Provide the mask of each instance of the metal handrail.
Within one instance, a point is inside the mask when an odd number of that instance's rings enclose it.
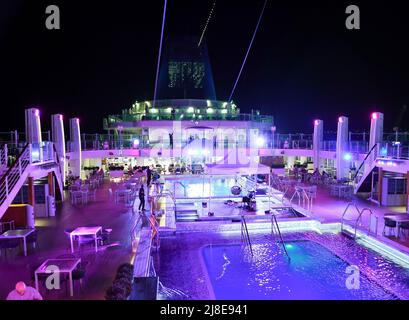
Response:
[[[379,144],[377,143],[378,144],[374,144],[374,145],[369,151],[366,155],[365,157],[356,171],[354,177],[353,175],[352,181],[355,181],[357,177],[360,172],[360,171],[366,162],[366,161],[372,153],[376,149]]]
[[[369,212],[370,214],[370,220],[368,229],[368,233],[370,232],[371,218],[373,214],[372,210],[369,208],[363,208],[361,211],[359,216],[355,223],[355,231],[354,238],[356,238],[356,234],[358,226],[358,224],[361,219],[364,212]],[[375,234],[377,234],[377,230],[376,228]]]
[[[361,210],[359,210],[358,206],[353,202],[349,202],[342,215],[341,222],[341,233],[344,229],[344,225],[345,215],[347,212],[350,206],[354,206],[354,207],[358,213],[358,216],[353,225],[354,233],[354,238],[355,240],[356,236],[358,225],[361,219],[364,212],[369,212],[370,214],[370,220],[373,214],[372,210],[369,208],[364,208]],[[370,230],[370,222],[369,224],[369,232]],[[377,233],[377,230],[374,232]]]
[[[142,219],[142,217],[140,214],[136,222],[131,230],[130,235],[131,239],[131,243],[136,239],[137,229],[139,223]],[[139,230],[138,234],[140,232],[140,228]]]
[[[248,246],[249,244],[251,254],[252,256],[254,255],[253,253],[251,241],[250,239],[248,230],[246,221],[244,216],[242,214],[241,219],[241,228],[242,240],[244,239],[245,243],[246,242]]]
[[[0,206],[4,203],[22,175],[26,168],[30,165],[31,161],[31,145],[27,144],[16,160],[14,164],[9,168],[0,180]]]
[[[278,229],[277,230],[278,236],[279,234],[279,239],[283,247],[284,251],[290,261],[291,259],[286,248],[285,243],[283,238],[278,224],[277,219],[274,213],[272,213],[271,226],[271,231],[273,235],[274,233],[274,228]]]

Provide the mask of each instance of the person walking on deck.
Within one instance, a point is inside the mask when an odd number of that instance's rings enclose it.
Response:
[[[139,207],[139,211],[145,211],[145,192],[144,187],[142,184],[139,190],[139,198],[140,202]]]

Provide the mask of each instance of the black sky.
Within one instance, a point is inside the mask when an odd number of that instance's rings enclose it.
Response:
[[[326,122],[326,130],[334,130],[338,115],[349,115],[351,130],[368,130],[370,111],[384,111],[386,131],[397,124],[402,106],[409,103],[409,12],[401,1],[274,1],[270,0],[252,50],[233,99],[244,113],[257,108],[263,113],[274,115],[279,132],[311,132],[313,119],[320,118]],[[2,114],[8,114],[0,117],[0,132],[24,128],[24,109],[31,106],[41,106],[43,130],[49,130],[50,114],[61,112],[65,117],[80,116],[84,132],[102,132],[102,118],[108,114],[117,113],[137,100],[152,100],[163,7],[163,0],[140,1],[32,0],[0,0],[0,89]],[[213,18],[209,25],[207,40],[219,100],[228,98],[256,24],[264,0],[218,0]],[[214,0],[169,0],[165,35],[182,34],[199,36]],[[361,31],[350,31],[345,28],[345,8],[350,4],[360,5],[361,13]],[[50,31],[45,28],[45,7],[51,4],[59,5],[61,12],[61,30]],[[400,124],[401,129],[409,130],[409,116],[406,112]]]

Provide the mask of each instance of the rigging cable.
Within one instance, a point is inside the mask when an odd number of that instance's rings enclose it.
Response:
[[[253,43],[259,27],[261,21],[265,10],[266,5],[268,1],[269,0],[265,0],[259,19],[254,32],[249,46],[243,62],[237,78],[231,93],[229,98],[228,101],[229,102],[233,101],[231,100],[234,93],[239,80],[242,72],[244,68],[244,66],[246,62]]]
[[[207,20],[203,30],[197,47],[200,47],[202,41],[206,32],[208,25],[212,17],[213,13],[216,3],[216,1],[215,0],[213,4]]]
[[[161,58],[162,49],[164,30],[165,23],[167,4],[167,0],[164,0],[164,6],[162,22],[161,34],[159,50],[157,65],[156,75],[155,82],[154,94],[153,107],[155,107],[155,103],[157,98],[157,89],[159,74]]]

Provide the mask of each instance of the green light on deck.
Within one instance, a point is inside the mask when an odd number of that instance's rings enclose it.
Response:
[[[295,247],[291,244],[285,244],[286,249],[290,250],[294,248]]]

